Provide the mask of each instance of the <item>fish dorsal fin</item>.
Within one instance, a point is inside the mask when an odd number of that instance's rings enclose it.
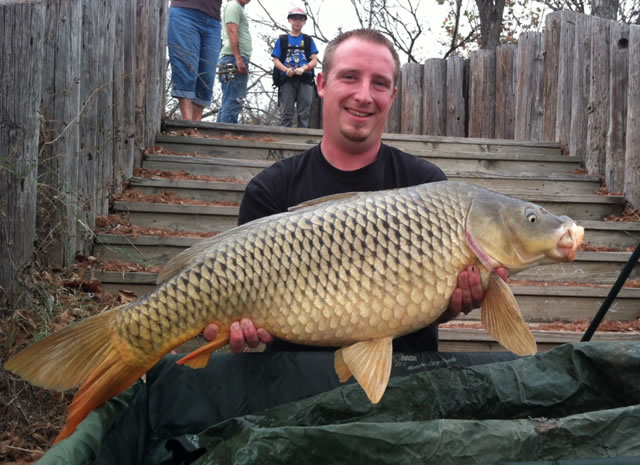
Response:
[[[352,373],[362,387],[372,403],[378,403],[385,391],[390,377],[392,360],[392,336],[383,338],[360,342],[341,348],[336,352],[335,361],[336,371],[341,381],[346,381]]]
[[[482,322],[486,330],[505,348],[521,356],[535,354],[537,350],[535,339],[524,321],[515,298],[507,284],[496,274],[492,272],[482,307]]]
[[[301,203],[294,206],[289,207],[287,211],[297,211],[309,207],[318,205],[327,202],[338,200],[342,200],[350,198],[357,195],[362,192],[348,192],[344,193],[331,195],[320,197],[307,201]]]

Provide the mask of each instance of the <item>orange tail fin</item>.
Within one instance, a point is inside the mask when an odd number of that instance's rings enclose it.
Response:
[[[75,396],[70,407],[67,423],[57,438],[57,442],[69,436],[90,411],[124,390],[143,374],[151,366],[132,366],[124,361],[112,338],[112,322],[118,307],[72,325],[23,350],[6,363],[5,368],[17,374],[33,384],[49,389],[66,390],[82,384]]]

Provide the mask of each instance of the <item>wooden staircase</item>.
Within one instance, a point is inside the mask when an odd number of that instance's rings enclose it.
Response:
[[[585,241],[594,251],[580,251],[575,262],[538,267],[512,276],[512,287],[526,320],[533,324],[587,320],[592,318],[640,239],[640,223],[604,221],[607,216],[623,214],[624,200],[618,196],[601,194],[599,178],[583,174],[580,159],[560,155],[559,144],[518,142],[508,140],[464,139],[387,134],[384,142],[430,160],[442,168],[451,179],[459,179],[540,204],[554,213],[568,215],[585,227]],[[198,205],[115,200],[111,213],[126,215],[133,225],[185,232],[215,232],[227,230],[236,224],[239,204],[247,181],[275,160],[301,152],[320,141],[321,131],[204,123],[190,124],[180,121],[166,121],[164,134],[157,137],[157,143],[144,158],[143,167],[148,170],[179,171],[218,178],[222,180],[180,180],[159,176],[133,177],[128,188],[147,195],[161,194],[217,204]],[[201,239],[193,237],[139,235],[135,236],[110,233],[97,235],[94,255],[102,260],[120,260],[148,266],[161,264]],[[481,312],[475,311],[441,328],[441,351],[476,351],[503,350],[484,330],[476,328]],[[95,272],[108,290],[127,289],[141,296],[155,288],[156,272],[117,272]],[[640,288],[624,287],[606,317],[611,320],[630,321],[640,317]],[[578,341],[582,334],[574,331],[537,330],[533,330],[541,351],[565,342]],[[597,331],[595,340],[640,340],[639,331],[609,332]],[[640,280],[640,265],[636,265],[629,279]]]

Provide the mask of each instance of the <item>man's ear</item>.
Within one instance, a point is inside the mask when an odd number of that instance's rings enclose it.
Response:
[[[320,97],[324,97],[325,77],[323,72],[319,72],[317,76],[317,88],[318,94]]]

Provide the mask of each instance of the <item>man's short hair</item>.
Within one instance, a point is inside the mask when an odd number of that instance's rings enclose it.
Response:
[[[373,29],[363,28],[340,33],[339,35],[329,42],[325,50],[322,65],[322,70],[326,80],[332,67],[335,52],[339,45],[348,39],[352,38],[356,38],[385,46],[391,52],[394,62],[394,86],[397,86],[398,81],[400,74],[400,62],[399,57],[391,41],[378,31]]]

